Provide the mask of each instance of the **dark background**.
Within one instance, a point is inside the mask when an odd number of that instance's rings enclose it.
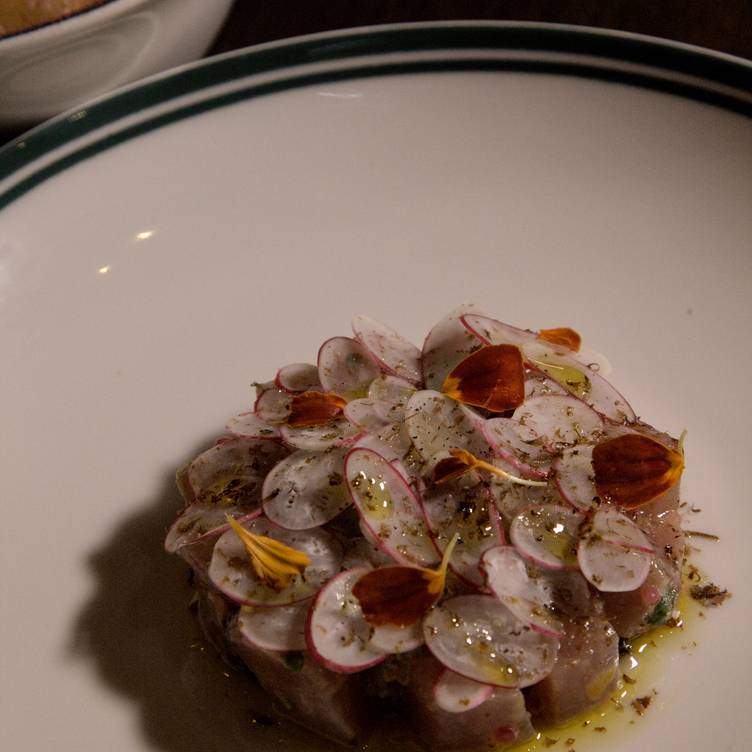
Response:
[[[379,0],[237,0],[209,55],[293,36],[335,29],[386,23],[438,20],[514,20],[589,25],[652,35],[697,45],[752,59],[752,0]],[[0,131],[0,145],[19,135],[19,131]]]

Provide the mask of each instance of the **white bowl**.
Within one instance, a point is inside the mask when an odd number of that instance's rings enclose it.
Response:
[[[0,39],[0,124],[7,126],[25,125],[45,119],[109,90],[164,69],[197,59],[206,51],[230,10],[233,0],[111,0],[102,5],[94,7],[67,18]]]

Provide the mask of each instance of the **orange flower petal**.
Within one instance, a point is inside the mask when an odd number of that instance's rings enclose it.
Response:
[[[568,327],[558,327],[560,328],[543,329],[539,331],[538,338],[556,345],[561,345],[575,352],[579,351],[581,344],[581,337],[579,333]]]
[[[684,469],[684,459],[681,453],[669,448],[655,440],[640,434],[625,434],[595,445],[592,458],[596,490],[601,498],[612,501],[628,509],[639,507],[665,492],[678,482]]]
[[[487,409],[493,412],[503,412],[514,409],[524,402],[524,370],[522,356],[519,348],[513,345],[502,344],[484,347],[471,354],[457,365],[446,378],[442,390],[446,395],[466,404]]]
[[[324,425],[339,416],[346,404],[346,400],[336,394],[313,391],[308,391],[295,395],[292,399],[287,424],[292,427],[299,428]]]
[[[477,469],[483,470],[517,484],[528,486],[546,486],[547,482],[528,480],[511,474],[499,467],[478,458],[468,451],[460,448],[452,448],[448,450],[450,456],[439,460],[433,468],[432,479],[435,484],[442,484],[458,478],[470,470]]]

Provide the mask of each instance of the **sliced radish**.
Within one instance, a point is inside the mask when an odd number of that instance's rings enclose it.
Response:
[[[369,568],[354,568],[341,573],[332,579],[320,590],[309,611],[306,632],[307,644],[312,655],[329,670],[340,673],[352,673],[364,670],[380,663],[386,658],[387,652],[376,648],[370,642],[373,629],[364,619],[358,600],[352,595],[352,588],[359,578],[368,572]]]
[[[488,684],[483,684],[460,675],[448,669],[443,669],[439,675],[434,686],[434,699],[439,708],[450,713],[462,713],[473,709],[481,705],[493,695],[494,687]]]
[[[359,567],[375,568],[395,564],[394,560],[386,554],[375,544],[363,537],[357,538],[347,541],[345,548],[345,552],[342,563],[342,569],[348,569]],[[371,534],[366,527],[366,532]]]
[[[305,635],[307,618],[310,601],[307,600],[289,605],[266,607],[242,607],[239,613],[237,623],[240,635],[250,643],[262,649],[277,652],[303,651],[307,648]]]
[[[654,548],[648,538],[635,522],[612,506],[601,506],[591,519],[590,524],[592,533],[611,543],[630,549],[641,551],[650,554],[654,554]]]
[[[403,475],[387,460],[370,449],[358,448],[348,454],[345,461],[345,475],[352,499],[363,521],[372,532],[380,547],[400,564],[425,566],[435,563],[439,558],[430,537],[419,500]]]
[[[607,357],[598,351],[591,348],[583,344],[579,351],[574,353],[574,357],[591,370],[597,372],[600,376],[607,377],[613,370],[612,366]]]
[[[409,381],[385,373],[372,381],[369,387],[368,397],[376,402],[375,409],[378,415],[387,422],[403,421],[405,416],[405,405],[416,389]]]
[[[603,592],[626,592],[636,590],[644,583],[651,569],[652,554],[644,551],[627,548],[605,540],[596,534],[584,537],[579,543],[577,555],[578,562],[583,575],[594,587]]]
[[[461,488],[456,482],[442,486],[436,486],[423,495],[423,507],[426,518],[437,545],[442,553],[456,532],[460,536],[450,561],[450,568],[464,581],[475,587],[483,586],[483,578],[478,567],[483,552],[504,543],[503,531],[496,508],[487,486],[479,484],[469,488]]]
[[[577,542],[580,526],[585,519],[584,515],[568,507],[554,504],[543,504],[529,507],[518,514],[513,520],[510,526],[510,539],[519,552],[528,559],[544,567],[556,569],[577,567]]]
[[[540,373],[535,371],[527,371],[525,381],[525,401],[535,397],[539,396],[566,395],[569,393],[556,382]]]
[[[384,370],[406,380],[415,385],[420,385],[422,380],[420,359],[421,351],[397,332],[389,327],[365,315],[355,315],[352,321],[352,327],[356,338],[368,351]]]
[[[361,430],[345,418],[340,418],[324,425],[295,428],[285,425],[281,426],[280,430],[281,438],[288,446],[298,449],[312,451],[324,451],[333,447],[346,446],[352,443],[359,437]]]
[[[352,424],[365,431],[377,431],[384,427],[389,421],[385,420],[382,416],[388,409],[389,405],[379,405],[379,401],[369,398],[360,398],[351,401],[344,406],[344,415]]]
[[[441,389],[447,375],[463,360],[482,345],[480,339],[467,329],[460,319],[463,314],[480,313],[473,305],[466,304],[456,308],[434,326],[426,337],[422,349],[422,369],[424,382],[427,389]]]
[[[462,324],[484,343],[489,345],[510,344],[521,346],[528,343],[539,341],[535,332],[518,328],[489,317],[472,314],[467,314],[462,317]]]
[[[258,508],[261,502],[261,490],[264,478],[271,469],[290,452],[278,442],[268,439],[250,439],[238,437],[233,437],[223,440],[201,454],[190,463],[187,473],[187,480],[195,496],[199,501],[225,505],[231,504],[236,505],[249,512]]]
[[[594,482],[594,473],[592,463],[593,445],[580,445],[565,449],[562,454],[554,464],[556,475],[556,483],[560,493],[565,500],[582,511],[588,511],[597,503],[598,497]]]
[[[380,373],[379,368],[364,347],[354,339],[346,337],[333,337],[322,344],[318,354],[318,370],[320,383],[325,390],[334,392],[348,399],[358,398],[366,395],[370,384]]]
[[[242,522],[243,527],[257,535],[268,536],[308,555],[310,562],[301,576],[296,576],[286,588],[276,589],[259,578],[253,568],[243,543],[232,529],[226,531],[216,543],[209,568],[209,577],[214,586],[232,600],[241,604],[258,606],[288,605],[311,597],[322,585],[339,571],[342,558],[341,546],[330,534],[321,528],[302,531],[290,531],[281,529],[263,517],[249,522]]]
[[[305,530],[323,525],[338,515],[352,503],[344,482],[344,458],[346,450],[338,449],[323,453],[306,451],[297,451],[277,464],[266,477],[263,486],[264,512],[270,520],[281,527],[292,530]]]
[[[551,672],[558,653],[558,639],[536,631],[521,622],[493,595],[464,595],[447,600],[432,609],[425,618],[423,623],[426,645],[436,658],[446,667],[467,678],[486,684],[508,688],[525,687],[537,683]]]
[[[572,396],[540,396],[529,399],[514,412],[512,419],[536,433],[551,451],[557,451],[566,446],[583,443],[592,443],[602,436],[604,428],[603,420],[600,415],[581,401]]]
[[[548,608],[552,605],[553,596],[550,584],[541,577],[531,577],[524,559],[513,546],[497,546],[486,551],[481,560],[481,568],[485,573],[488,586],[491,591],[519,620],[537,630],[559,638],[563,636],[563,626]]]
[[[207,504],[195,503],[185,509],[169,528],[164,545],[167,553],[175,553],[183,547],[213,534],[217,538],[228,526],[226,518],[227,513],[236,518],[241,516],[238,508]],[[260,507],[254,514],[258,516],[261,512]]]
[[[305,363],[295,363],[281,367],[275,378],[275,383],[279,389],[289,393],[300,393],[311,390],[320,391],[321,385],[317,366]]]
[[[235,436],[254,439],[265,438],[279,438],[280,434],[278,426],[266,422],[260,419],[255,413],[250,411],[238,414],[229,420],[226,425],[226,430]]]
[[[602,415],[618,423],[632,422],[636,420],[636,416],[632,408],[620,393],[602,376],[597,372],[587,368],[583,369],[583,364],[566,350],[542,341],[523,345],[523,354],[526,362],[534,368],[545,372],[545,364],[554,366],[571,367],[583,373],[589,379],[589,387],[584,393],[575,395],[581,400]]]
[[[254,407],[254,411],[259,420],[270,423],[277,424],[283,423],[288,417],[292,400],[292,395],[288,392],[282,390],[275,386],[262,390],[256,400]]]
[[[478,457],[488,457],[491,449],[481,431],[478,417],[458,402],[438,392],[430,390],[423,390],[415,393],[407,403],[405,423],[414,446],[426,462],[432,461],[439,454],[453,448],[465,449]]]
[[[418,621],[406,627],[386,626],[374,627],[369,644],[376,649],[392,654],[398,654],[408,652],[417,648],[424,644],[424,637],[421,623]]]
[[[540,478],[546,478],[550,473],[553,459],[550,452],[543,446],[541,440],[532,428],[509,418],[497,417],[486,421],[483,425],[483,433],[495,453],[510,463],[521,472],[529,476]]]
[[[403,424],[393,423],[384,427],[376,433],[366,433],[359,437],[352,448],[370,448],[390,462],[401,462],[413,448],[406,428]]]

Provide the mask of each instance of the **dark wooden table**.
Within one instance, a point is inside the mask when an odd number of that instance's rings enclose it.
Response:
[[[686,42],[752,59],[752,0],[379,0],[236,0],[235,6],[209,53],[213,54],[293,36],[329,30],[385,23],[437,20],[519,20],[587,25],[637,32]],[[20,134],[16,131],[0,131],[0,146]]]

